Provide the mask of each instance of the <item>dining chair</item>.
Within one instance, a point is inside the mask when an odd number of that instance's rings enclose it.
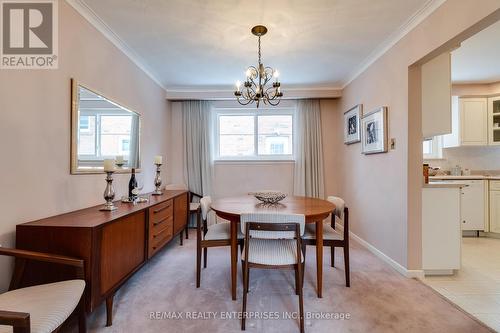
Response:
[[[84,274],[84,260],[58,255],[0,247],[0,255],[15,257],[15,266],[8,292],[0,294],[0,332],[29,333],[46,333],[57,332],[62,325],[76,309],[78,315],[79,329],[80,333],[86,332],[86,319],[84,299],[83,295],[85,287]],[[39,261],[75,267],[76,279],[22,288],[19,288],[23,279],[24,269],[28,261]]]
[[[211,208],[212,201],[210,196],[205,196],[200,199],[201,215],[197,215],[197,251],[196,286],[198,288],[200,287],[201,279],[201,263],[202,249],[203,251],[203,260],[204,268],[207,268],[207,248],[212,247],[231,246],[230,222],[222,222],[208,225],[208,219]],[[238,242],[241,248],[243,244],[243,235],[240,231],[238,234]]]
[[[295,287],[296,293],[299,297],[300,332],[304,332],[304,317],[302,284],[305,258],[302,254],[302,250],[301,237],[304,233],[305,225],[305,216],[296,214],[258,213],[251,213],[249,214],[242,214],[240,218],[241,224],[241,230],[245,237],[244,248],[242,258],[244,283],[243,290],[243,307],[242,314],[241,329],[245,330],[246,313],[247,303],[247,296],[249,288],[250,268],[269,269],[290,269],[295,271]]]
[[[338,197],[330,196],[326,199],[335,205],[335,210],[331,215],[331,219],[330,224],[326,223],[323,223],[323,242],[324,246],[330,247],[331,253],[331,266],[334,267],[335,263],[334,259],[335,255],[335,247],[339,247],[343,248],[344,258],[344,263],[346,287],[350,287],[350,277],[349,254],[349,212],[348,208],[345,204],[344,200]],[[316,230],[315,224],[307,224],[303,238],[303,250],[305,253],[307,245],[316,245]],[[343,220],[343,232],[341,233],[337,231],[335,227],[337,218],[341,223]]]
[[[196,198],[201,199],[202,195],[196,193],[189,190],[189,218],[188,222],[183,230],[181,230],[180,237],[180,245],[183,245],[183,233],[185,233],[186,239],[189,239],[189,232],[188,234],[190,217],[195,214],[197,220],[201,212],[201,207],[199,202],[192,202]],[[170,184],[165,187],[166,190],[188,190],[188,186],[181,184]]]

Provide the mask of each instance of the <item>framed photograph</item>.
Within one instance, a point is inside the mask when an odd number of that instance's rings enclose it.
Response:
[[[362,104],[358,104],[344,113],[344,144],[350,144],[360,142],[361,138],[360,133],[360,119],[362,112]]]
[[[365,154],[384,153],[388,151],[388,147],[387,143],[388,139],[387,126],[387,107],[380,107],[363,116],[361,120],[362,146],[362,153]]]

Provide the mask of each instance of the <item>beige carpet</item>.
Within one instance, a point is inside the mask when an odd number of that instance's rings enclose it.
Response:
[[[315,289],[315,253],[313,247],[308,247],[304,290],[305,300],[305,311],[315,316],[349,315],[349,319],[327,319],[315,318],[306,320],[306,332],[471,332],[491,332],[488,328],[446,301],[439,294],[418,281],[404,278],[357,243],[351,242],[351,288],[345,288],[342,250],[336,250],[336,269],[329,266],[329,250],[325,249],[324,285],[323,298],[317,299]],[[208,249],[208,268],[202,271],[201,289],[195,289],[195,234],[191,232],[191,237],[181,248],[175,240],[139,272],[118,292],[115,298],[114,325],[105,329],[105,313],[103,305],[89,318],[89,332],[240,332],[240,319],[227,319],[231,312],[241,311],[241,270],[239,278],[238,301],[232,301],[230,295],[229,248]],[[298,332],[298,320],[283,319],[283,314],[298,311],[298,296],[294,295],[293,272],[283,271],[264,271],[252,270],[248,311],[255,311],[260,316],[279,317],[279,319],[250,319],[247,323],[247,332]],[[163,319],[150,319],[151,312],[170,313],[170,320],[162,313]],[[215,312],[208,318],[187,319],[188,314],[192,316],[209,316],[208,312]]]

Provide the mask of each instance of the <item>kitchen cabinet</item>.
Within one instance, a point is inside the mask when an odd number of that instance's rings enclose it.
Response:
[[[486,180],[473,180],[461,179],[459,180],[447,180],[446,183],[455,184],[455,185],[462,184],[464,185],[460,192],[460,199],[461,203],[460,207],[461,225],[462,230],[467,231],[488,231],[488,203],[487,199],[488,195],[488,188]]]
[[[421,97],[422,105],[422,133],[424,138],[450,133],[452,131],[451,124],[451,56],[450,52],[445,52],[422,65],[421,70],[421,89],[422,93]]]
[[[461,263],[461,189],[459,185],[451,184],[444,186],[432,187],[432,184],[422,189],[422,265],[425,275],[446,275],[453,274],[453,270],[460,269]]]
[[[488,119],[489,141],[489,145],[500,145],[500,96],[488,98]]]
[[[496,233],[500,233],[500,181],[490,181],[489,202],[489,222],[490,232]]]
[[[488,145],[488,107],[487,109],[488,102],[486,98],[460,98],[460,137],[462,146],[479,145]]]
[[[443,136],[443,148],[466,146],[488,145],[488,130],[489,126],[488,115],[488,98],[459,98],[456,96],[452,96],[452,133]]]
[[[473,231],[487,231],[488,227],[487,212],[487,188],[485,180],[461,180],[456,183],[461,183],[468,186],[463,187],[461,191],[461,208],[462,230]]]

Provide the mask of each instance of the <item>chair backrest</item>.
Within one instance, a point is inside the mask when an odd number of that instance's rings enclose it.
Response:
[[[166,191],[167,190],[186,190],[188,189],[186,185],[184,184],[169,184],[165,186]]]
[[[209,211],[211,210],[211,207],[212,201],[210,196],[205,196],[200,199],[201,211],[203,220],[207,220]]]
[[[334,196],[328,196],[326,200],[334,204],[335,206],[336,207],[334,212],[337,217],[342,220],[343,220],[344,216],[345,201],[342,198]]]
[[[265,224],[287,224],[294,223],[299,224],[300,231],[299,233],[301,237],[304,233],[305,223],[305,216],[300,214],[290,214],[268,213],[243,213],[240,217],[241,230],[244,235],[246,232],[246,223],[252,223],[250,222]],[[294,231],[268,231],[252,230],[249,235],[254,238],[273,239],[293,239],[296,235]]]

